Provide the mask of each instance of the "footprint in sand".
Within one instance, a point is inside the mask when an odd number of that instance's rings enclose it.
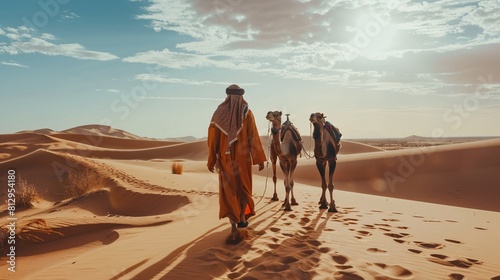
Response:
[[[387,224],[377,223],[373,224],[376,226],[391,227],[391,225]]]
[[[392,279],[411,279],[414,277],[413,273],[409,270],[401,266],[397,265],[389,265],[382,263],[374,263],[374,265],[379,269],[376,269],[384,275],[391,278]]]
[[[377,226],[378,229],[388,232],[392,231],[391,230],[387,228],[391,228],[391,226],[387,224],[381,224],[377,223],[373,225]]]
[[[383,221],[390,222],[397,222],[401,220],[396,219],[382,219]]]
[[[437,220],[433,220],[429,219],[427,220],[422,220],[425,222],[438,223],[442,221]]]
[[[317,250],[322,253],[327,253],[331,251],[331,249],[327,247],[322,247]]]
[[[445,245],[438,243],[430,242],[426,242],[414,241],[415,244],[417,244],[417,246],[428,249],[441,249],[445,247]]]
[[[449,278],[452,280],[460,280],[464,279],[465,276],[461,274],[455,273],[453,273],[449,275]]]
[[[314,246],[320,246],[321,244],[321,242],[317,240],[307,240],[306,242]]]
[[[338,264],[343,265],[347,263],[349,259],[346,256],[338,254],[333,254],[331,255],[333,260]]]
[[[304,217],[302,219],[301,217],[299,224],[303,226],[304,225],[310,222],[312,220],[308,219],[310,218]]]
[[[413,249],[408,249],[409,252],[410,250],[410,252],[418,254],[422,253],[422,251],[421,250]]]
[[[432,258],[428,258],[429,261],[446,266],[452,266],[462,268],[469,268],[473,265],[479,265],[483,263],[483,262],[478,260],[469,258],[457,259],[448,260],[449,258],[448,256],[439,254],[431,254]]]
[[[367,237],[372,235],[372,233],[368,231],[357,231],[358,235],[357,237],[356,235],[356,238],[360,238]]]
[[[354,267],[350,265],[338,265],[336,266],[335,267],[341,270],[344,270],[351,269]]]
[[[354,272],[350,271],[339,271],[334,274],[334,279],[339,280],[363,280],[365,279]]]
[[[457,244],[464,244],[460,241],[451,239],[444,239],[445,241]]]
[[[267,245],[270,249],[275,250],[279,248],[281,246],[278,244],[267,244]]]
[[[339,219],[340,222],[343,222],[344,225],[357,225],[358,223],[357,224],[358,219],[352,218],[347,218],[343,219]]]
[[[401,238],[409,236],[409,234],[407,233],[384,233],[384,235],[394,238]]]
[[[371,253],[378,254],[383,254],[387,253],[387,251],[382,249],[376,248],[368,248],[367,251]]]
[[[275,233],[280,231],[281,229],[280,228],[272,227],[269,229],[273,232],[275,232]]]

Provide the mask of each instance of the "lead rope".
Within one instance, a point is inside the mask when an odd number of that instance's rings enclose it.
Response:
[[[313,137],[312,133],[313,135],[312,123],[310,123],[310,145],[309,150],[311,151],[312,149]],[[312,155],[312,156],[308,153],[304,147],[303,145],[303,149],[306,156],[306,159],[310,159],[314,157],[316,155]]]
[[[264,197],[267,190],[267,187],[269,175],[269,163],[270,157],[271,139],[271,133],[270,135],[271,127],[271,122],[269,122],[268,127],[268,134],[267,132],[268,140],[268,152],[266,160],[267,159],[268,159],[266,165],[266,175],[265,188],[263,193],[261,197],[255,205],[256,206],[259,204]]]

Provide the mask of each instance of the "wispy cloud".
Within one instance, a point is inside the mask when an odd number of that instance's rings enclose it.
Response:
[[[173,52],[168,49],[165,49],[160,51],[151,51],[141,52],[131,57],[124,58],[123,61],[127,62],[138,63],[152,64],[161,66],[169,68],[178,68],[176,69],[192,67],[215,66],[218,64],[220,66],[226,62],[219,63],[207,57],[202,55],[185,53]]]
[[[28,41],[24,42],[16,42],[11,45],[21,52],[26,53],[39,53],[51,56],[65,56],[74,58],[79,59],[88,60],[92,60],[107,61],[111,60],[118,59],[118,57],[109,53],[103,52],[91,51],[86,49],[82,45],[78,44],[53,44],[42,39],[36,38],[32,38]]]
[[[0,64],[10,66],[25,68],[28,68],[28,66],[20,64],[15,62],[11,62],[1,61]]]
[[[143,99],[147,99],[166,100],[189,100],[208,101],[224,101],[224,99],[216,98],[195,97],[173,97],[155,96],[146,96],[144,97],[140,97]]]
[[[197,86],[214,85],[224,85],[226,86],[231,84],[230,82],[210,81],[205,81],[207,80],[202,81],[186,79],[166,77],[161,75],[144,73],[143,74],[139,74],[135,76],[136,80],[146,81],[150,81],[160,83],[169,83],[176,84],[193,85]],[[248,86],[257,85],[256,83],[241,83],[240,86]]]
[[[500,33],[500,6],[497,0],[488,0],[486,1],[482,1],[478,3],[478,7],[470,13],[464,16],[463,20],[465,24],[466,23],[477,26],[483,29],[483,34],[491,36],[498,36]]]
[[[95,89],[95,91],[100,92],[116,93],[120,93],[121,91],[117,89],[112,89],[112,88],[110,89]]]
[[[51,34],[45,33],[38,35],[32,30],[24,26],[17,28],[7,27],[0,35],[9,38],[12,42],[5,45],[0,45],[0,53],[3,52],[12,55],[23,53],[38,53],[51,56],[65,56],[85,60],[91,60],[106,61],[118,59],[119,58],[111,53],[88,50],[83,46],[77,43],[67,44],[55,44],[48,41],[55,40],[55,36]]]
[[[69,10],[64,10],[60,17],[59,21],[65,21],[79,18],[81,17],[73,12],[67,11]]]

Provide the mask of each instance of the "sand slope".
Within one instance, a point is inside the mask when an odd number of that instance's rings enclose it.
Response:
[[[500,211],[498,200],[500,173],[496,171],[500,169],[500,140],[487,140],[478,142],[405,150],[391,151],[345,156],[339,155],[338,166],[334,178],[337,189],[416,200],[495,211]],[[297,170],[295,176],[296,181],[320,186],[319,174],[313,160],[304,163]]]
[[[284,212],[280,202],[270,202],[273,181],[265,178],[270,171],[255,172],[254,193],[258,214],[250,220],[250,227],[244,231],[246,238],[238,245],[228,245],[224,242],[229,230],[228,221],[218,219],[218,188],[217,175],[206,171],[206,141],[179,143],[167,141],[153,141],[119,132],[122,138],[111,136],[115,131],[107,128],[102,131],[91,125],[92,134],[80,134],[76,131],[61,133],[49,131],[0,135],[0,182],[5,182],[8,169],[15,168],[17,173],[37,188],[41,200],[31,209],[17,209],[18,227],[40,218],[57,234],[32,229],[31,233],[43,239],[42,244],[31,241],[19,242],[17,249],[17,273],[7,273],[7,264],[2,256],[0,264],[1,275],[9,279],[186,279],[500,279],[498,256],[500,245],[495,241],[500,229],[499,188],[500,140],[389,152],[354,142],[344,141],[335,176],[335,197],[340,213],[329,213],[319,209],[317,203],[321,193],[319,177],[313,159],[301,158],[295,176],[295,194],[299,204],[289,212]],[[73,198],[66,193],[68,172],[90,170],[102,177],[103,187]],[[4,187],[0,192],[0,219],[6,221],[6,192]],[[183,162],[183,175],[171,174],[172,162]],[[278,196],[284,198],[282,175],[279,170]],[[308,139],[306,135],[303,142],[308,149]],[[268,138],[262,137],[264,147]]]

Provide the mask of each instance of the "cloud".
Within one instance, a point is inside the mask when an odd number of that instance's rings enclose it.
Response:
[[[187,79],[177,78],[171,78],[160,75],[143,73],[135,76],[136,80],[156,82],[159,83],[169,83],[176,84],[193,85],[197,86],[214,85],[222,85],[227,86],[231,84],[231,82],[204,81],[191,80]],[[258,85],[257,83],[241,83],[240,86],[251,86]]]
[[[171,83],[175,84],[194,85],[228,85],[231,83],[223,82],[201,81],[192,80],[176,78],[168,78],[160,75],[152,74],[147,74],[143,73],[145,74],[140,74],[135,76],[135,80],[149,81],[161,83]]]
[[[168,48],[160,51],[152,51],[142,52],[138,53],[131,57],[124,58],[123,61],[127,62],[138,63],[153,64],[165,67],[172,68],[178,68],[176,69],[191,67],[215,66],[219,63],[205,56],[201,55],[185,53],[175,52],[171,52]]]
[[[483,33],[490,36],[497,36],[500,32],[500,6],[498,0],[486,0],[478,3],[478,7],[473,11],[464,17],[464,22],[481,27],[483,29]]]
[[[1,61],[0,64],[10,66],[12,66],[24,68],[28,68],[28,66],[20,64],[15,62],[11,62]]]
[[[412,94],[434,94],[444,90],[456,90],[462,93],[464,88],[454,85],[471,82],[481,68],[483,73],[498,73],[491,67],[497,60],[493,51],[500,42],[500,18],[497,0],[483,1],[463,0],[459,1],[441,0],[428,2],[402,1],[329,1],[325,0],[307,1],[278,0],[274,1],[256,0],[213,1],[193,0],[189,2],[174,0],[150,0],[137,18],[150,21],[149,26],[156,31],[172,31],[188,39],[173,48],[140,52],[122,60],[128,62],[152,64],[162,67],[178,69],[212,67],[243,70],[287,78],[321,82],[346,86]],[[152,76],[136,76],[136,79],[150,79],[167,83],[204,84],[203,82]],[[442,92],[449,95],[454,92]],[[485,59],[488,54],[492,59]]]
[[[224,101],[224,99],[216,98],[195,97],[168,97],[150,96],[145,96],[147,97],[142,97],[140,98],[146,99],[165,100],[187,100],[192,101],[190,100],[207,101]]]
[[[51,56],[65,56],[85,60],[90,60],[107,61],[117,59],[119,58],[111,53],[87,50],[84,46],[76,43],[70,44],[56,44],[46,41],[57,39],[53,34],[44,33],[38,35],[35,31],[24,26],[18,28],[6,27],[4,34],[0,34],[2,36],[9,38],[12,42],[9,43],[0,47],[0,51],[12,55],[23,53],[38,53]]]
[[[103,91],[111,93],[120,93],[121,91],[117,89],[95,89],[95,91],[99,92],[103,92]]]
[[[51,56],[65,56],[85,60],[90,60],[107,61],[111,60],[118,59],[118,57],[109,53],[103,52],[99,52],[87,50],[80,44],[61,44],[57,45],[38,38],[32,38],[28,41],[24,42],[16,42],[11,45],[23,53],[39,53]]]
[[[59,21],[63,21],[75,19],[80,18],[80,16],[72,12],[65,10],[61,15]]]
[[[167,68],[180,69],[200,67],[216,67],[230,69],[237,69],[251,71],[262,71],[264,64],[257,61],[250,62],[244,59],[236,58],[220,58],[220,55],[213,55],[196,54],[171,51],[168,49],[164,49],[160,51],[149,51],[137,53],[133,56],[125,58],[121,61],[133,63],[138,63],[151,64]]]
[[[40,39],[47,40],[54,40],[56,39],[54,35],[46,33],[42,33],[40,37]]]

